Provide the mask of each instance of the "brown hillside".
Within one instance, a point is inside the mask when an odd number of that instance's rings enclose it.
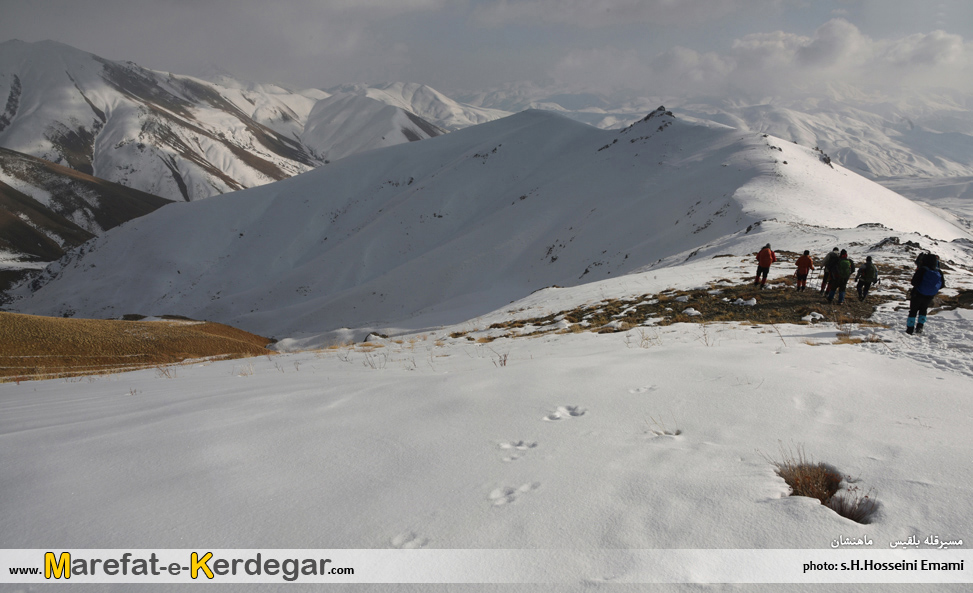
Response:
[[[46,317],[0,312],[0,381],[23,380],[115,372],[166,365],[199,358],[235,358],[270,354],[266,348],[270,340],[222,324],[184,320],[136,321],[75,319]]]

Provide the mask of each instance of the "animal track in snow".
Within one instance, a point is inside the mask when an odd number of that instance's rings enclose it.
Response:
[[[517,488],[509,487],[504,487],[495,489],[489,494],[489,499],[495,507],[515,502],[522,494],[535,490],[541,486],[538,482],[524,484]]]
[[[499,446],[502,449],[512,449],[525,450],[537,447],[537,442],[531,442],[520,440],[522,441],[500,443]]]
[[[523,453],[519,453],[515,451],[525,451],[537,447],[537,443],[535,442],[522,441],[508,442],[499,443],[499,448],[507,450],[514,450],[511,454],[503,458],[502,461],[507,462],[512,462],[522,457]]]
[[[543,418],[546,421],[556,421],[573,417],[578,417],[583,415],[588,411],[580,406],[558,406],[556,410]]]
[[[636,394],[645,393],[658,390],[658,386],[654,385],[649,386],[644,386],[636,388],[630,389],[629,392],[631,394]]]
[[[407,531],[395,536],[391,541],[392,546],[397,549],[416,549],[424,547],[428,543],[429,539],[420,537],[412,531]]]

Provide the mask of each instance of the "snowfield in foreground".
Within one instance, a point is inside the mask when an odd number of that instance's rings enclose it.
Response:
[[[749,258],[718,258],[577,287],[542,291],[503,310],[454,327],[327,349],[86,379],[0,384],[0,496],[9,512],[0,515],[0,531],[8,548],[336,548],[568,549],[593,552],[590,561],[550,567],[564,584],[550,590],[595,590],[637,580],[638,567],[595,559],[601,550],[726,548],[830,550],[836,538],[867,537],[879,551],[916,533],[969,542],[973,531],[973,468],[970,464],[973,379],[973,312],[962,308],[930,316],[927,337],[910,337],[901,332],[905,314],[889,303],[877,315],[893,327],[758,325],[735,323],[648,325],[613,334],[555,333],[481,343],[449,335],[491,336],[490,323],[627,293],[699,286],[722,276],[749,272]],[[812,499],[788,496],[788,488],[773,470],[782,445],[830,465],[881,505],[870,525],[845,520]],[[774,586],[763,590],[848,590],[840,585]],[[430,590],[428,585],[375,585],[367,590]],[[839,330],[874,342],[834,344]],[[482,589],[536,591],[538,585],[482,587]],[[970,285],[966,273],[956,273],[951,286]],[[664,590],[697,590],[673,584]]]

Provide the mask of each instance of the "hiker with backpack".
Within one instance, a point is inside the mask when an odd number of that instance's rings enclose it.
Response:
[[[810,272],[815,269],[812,259],[809,254],[809,250],[805,250],[803,254],[796,262],[797,269],[795,274],[797,281],[797,291],[802,291],[806,290],[807,284],[807,278]]]
[[[838,297],[837,305],[843,304],[845,294],[848,282],[855,270],[854,262],[848,256],[846,250],[841,250],[838,258],[833,262],[831,267],[828,272],[829,276],[829,289],[827,295],[827,302],[832,303],[837,292]]]
[[[860,301],[864,301],[868,294],[870,288],[872,284],[878,282],[878,273],[877,268],[872,261],[872,257],[868,256],[865,263],[858,271],[856,276],[858,297]]]
[[[928,309],[936,295],[945,285],[944,275],[940,269],[938,256],[929,253],[917,261],[919,265],[911,281],[912,287],[910,297],[910,308],[907,320],[907,326],[906,333],[911,334],[922,334]]]
[[[758,262],[757,272],[755,278],[754,287],[759,285],[762,290],[765,286],[771,264],[777,261],[775,253],[771,250],[771,246],[768,242],[758,253],[756,257]]]
[[[826,294],[830,285],[830,279],[831,281],[830,272],[831,268],[839,257],[839,248],[835,247],[824,259],[822,263],[822,267],[823,273],[820,293]]]

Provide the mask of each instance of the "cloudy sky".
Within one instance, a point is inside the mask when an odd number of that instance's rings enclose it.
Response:
[[[540,85],[564,85],[575,90],[630,90],[656,95],[723,92],[742,88],[754,92],[780,92],[793,85],[812,85],[827,81],[866,83],[888,87],[942,85],[970,90],[973,79],[973,3],[968,0],[761,0],[0,0],[0,40],[56,40],[113,60],[130,60],[152,69],[198,75],[216,66],[244,80],[323,88],[343,83],[401,81],[424,83],[446,91],[476,90],[525,80]]]

